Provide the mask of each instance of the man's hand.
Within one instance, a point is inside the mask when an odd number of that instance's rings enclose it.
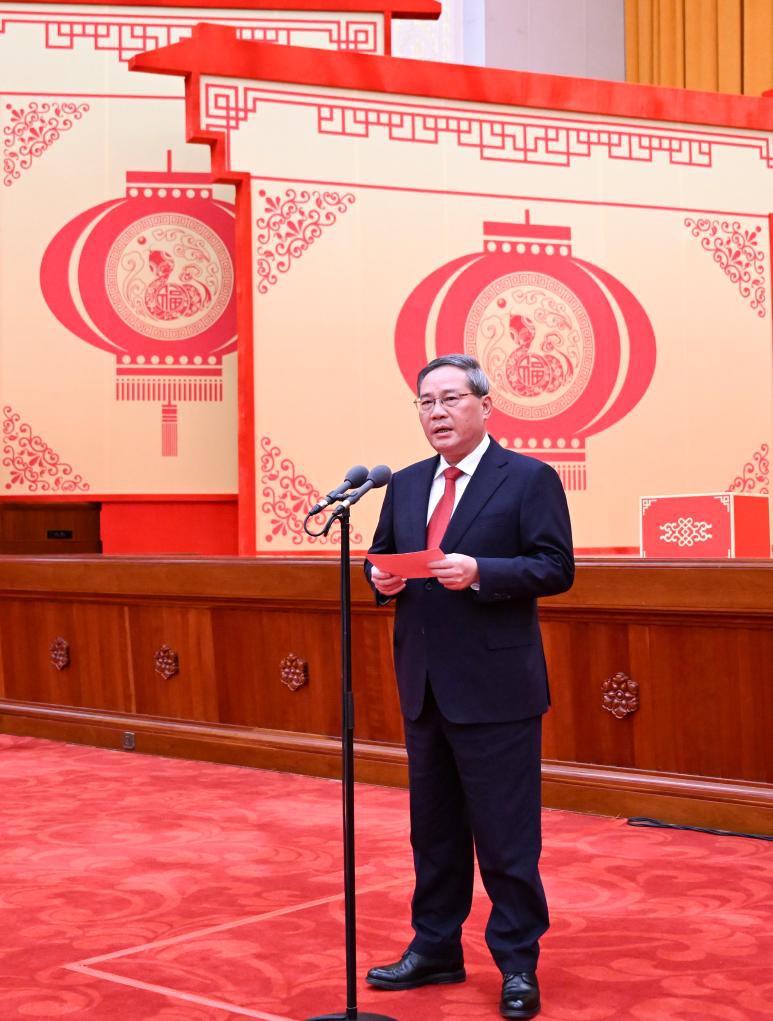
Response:
[[[472,557],[455,553],[447,555],[444,559],[431,562],[427,565],[433,576],[437,578],[445,588],[453,590],[462,590],[479,581],[479,571],[477,561]]]
[[[379,593],[385,596],[390,597],[396,595],[404,589],[406,585],[406,580],[400,576],[389,573],[381,570],[375,566],[372,566],[370,577],[372,583]]]

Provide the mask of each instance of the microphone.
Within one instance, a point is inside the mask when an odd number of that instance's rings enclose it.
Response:
[[[356,465],[349,469],[342,483],[312,507],[308,514],[309,518],[317,514],[331,503],[339,500],[348,490],[362,486],[369,476],[367,467],[361,465]]]
[[[349,508],[357,502],[373,488],[379,488],[385,486],[390,480],[392,473],[390,468],[385,465],[376,465],[370,472],[365,482],[357,489],[346,497],[341,503],[341,507]]]

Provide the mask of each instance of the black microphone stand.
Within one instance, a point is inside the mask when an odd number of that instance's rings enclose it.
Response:
[[[389,1016],[369,1012],[365,1013],[358,1012],[356,981],[355,845],[354,832],[354,699],[352,687],[351,654],[351,592],[350,569],[350,508],[344,503],[335,510],[321,532],[315,533],[308,529],[309,515],[304,522],[304,530],[313,537],[327,535],[335,521],[339,522],[341,530],[340,575],[342,736],[342,783],[343,805],[344,873],[346,984],[346,1010],[342,1013],[314,1016],[306,1021],[397,1021]]]

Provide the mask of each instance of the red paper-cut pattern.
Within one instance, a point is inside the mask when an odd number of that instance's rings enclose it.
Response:
[[[650,385],[656,366],[655,334],[647,313],[627,287],[604,269],[581,259],[574,253],[571,225],[532,223],[528,209],[523,222],[483,221],[483,247],[455,257],[424,277],[406,298],[395,326],[395,353],[407,386],[411,388],[429,353],[443,356],[460,350],[478,359],[491,384],[492,412],[488,427],[503,443],[553,465],[567,490],[586,490],[586,440],[624,419],[639,403]]]
[[[257,220],[257,257],[258,291],[265,294],[278,279],[277,273],[287,273],[293,260],[297,260],[322,234],[323,228],[333,225],[341,214],[346,213],[355,200],[354,194],[333,191],[299,190],[290,188],[281,196],[269,196],[263,189],[258,193],[265,201],[264,215]]]
[[[768,495],[770,481],[769,444],[763,443],[760,448],[753,455],[751,460],[745,463],[741,472],[727,488],[727,492],[750,493],[754,492],[760,495]]]
[[[702,218],[694,219],[687,217],[684,222],[693,236],[700,239],[701,247],[712,253],[712,257],[732,282],[736,284],[742,297],[749,300],[750,307],[761,317],[766,316],[765,256],[759,245],[760,226],[745,228],[737,221]]]
[[[79,473],[74,474],[72,466],[61,460],[60,456],[39,436],[34,435],[29,425],[21,422],[21,416],[9,406],[5,406],[2,430],[3,440],[3,456],[2,465],[10,472],[10,481],[5,483],[5,489],[23,487],[28,493],[45,492],[63,492],[88,491],[90,486]]]
[[[21,172],[30,168],[34,159],[41,157],[62,134],[70,130],[76,120],[80,120],[90,108],[86,103],[32,101],[25,107],[16,107],[7,103],[6,108],[10,113],[10,123],[3,128],[3,159],[4,185],[8,187],[21,177]]]
[[[488,114],[472,109],[425,104],[417,111],[396,101],[332,100],[329,96],[294,93],[293,103],[316,111],[318,133],[364,139],[385,135],[391,141],[434,146],[448,141],[464,149],[477,150],[480,160],[566,167],[581,159],[596,157],[656,167],[664,165],[702,169],[711,168],[723,149],[744,150],[773,169],[773,145],[767,137],[750,133],[744,136],[644,125],[630,127],[614,122],[596,121],[591,129],[588,122],[553,116],[542,120],[534,114]],[[204,83],[203,128],[230,131],[248,119],[260,106],[283,101],[280,94],[270,94],[264,87],[226,84],[220,81]]]
[[[4,12],[0,27],[0,34],[6,34],[12,25],[35,25],[44,30],[44,47],[51,51],[82,51],[90,46],[95,52],[116,54],[120,62],[127,62],[135,55],[148,50],[168,46],[189,38],[198,18],[179,14],[164,16],[155,15],[152,20],[144,20],[136,14],[126,16],[114,11],[109,14],[77,13],[49,11],[42,17],[26,11]],[[253,41],[314,47],[321,45],[334,50],[367,52],[375,54],[379,52],[378,26],[375,20],[346,20],[339,16],[328,18],[249,17],[245,14],[243,20],[250,23],[235,25],[238,38]]]
[[[322,544],[340,544],[340,528],[334,526],[328,536],[315,538],[307,536],[303,529],[305,517],[310,507],[320,499],[321,493],[313,487],[304,475],[298,473],[292,460],[281,456],[281,448],[273,445],[269,436],[262,436],[260,443],[263,452],[261,456],[263,513],[267,515],[269,528],[264,537],[267,543],[273,542],[276,537],[290,537],[294,545],[299,545],[306,541]],[[358,545],[362,543],[362,536],[350,527],[350,541]],[[319,529],[326,519],[324,515],[319,515],[312,520]]]
[[[174,172],[169,155],[166,171],[127,171],[125,197],[111,199],[85,210],[60,228],[44,252],[40,272],[41,292],[53,315],[74,335],[116,358],[116,399],[120,401],[148,401],[161,404],[161,457],[178,457],[178,404],[190,402],[219,402],[223,400],[222,358],[236,349],[236,303],[234,283],[234,207],[215,198],[208,174]]]

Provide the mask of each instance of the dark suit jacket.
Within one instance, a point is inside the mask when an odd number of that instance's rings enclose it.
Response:
[[[492,440],[465,490],[441,544],[445,554],[457,552],[474,557],[479,564],[480,590],[447,591],[436,579],[412,579],[397,597],[394,639],[395,664],[402,710],[409,719],[416,719],[422,708],[427,677],[443,716],[456,723],[479,723],[523,719],[544,713],[549,703],[547,676],[537,616],[536,598],[565,591],[572,585],[574,570],[571,530],[565,494],[557,473],[544,462],[506,450]],[[396,472],[389,483],[370,553],[409,552],[425,548],[426,518],[430,488],[438,462],[437,455]]]

